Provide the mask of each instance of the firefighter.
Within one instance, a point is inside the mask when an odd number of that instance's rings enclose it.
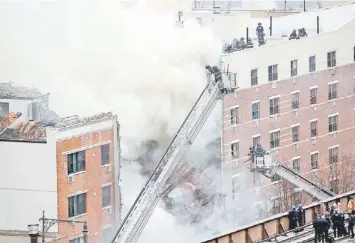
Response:
[[[349,211],[352,212],[354,215],[355,211],[355,207],[354,202],[352,197],[350,197],[349,200],[347,207],[348,213]]]
[[[334,225],[332,226],[333,230],[335,239],[336,237],[340,237],[341,233],[340,230],[341,232],[341,220],[342,222],[341,216],[336,208],[334,211],[334,213],[331,217],[332,224]]]
[[[298,217],[296,207],[294,206],[293,205],[291,211],[289,211],[289,215],[290,229],[291,230],[295,229],[297,226]]]
[[[298,221],[298,226],[301,227],[304,225],[304,212],[302,204],[299,204],[297,209]]]
[[[354,211],[348,211],[348,217],[349,215],[348,222],[348,229],[349,235],[351,232],[351,234],[350,238],[353,239],[354,237],[354,228],[353,230],[355,223],[355,216],[352,212]]]
[[[320,217],[318,214],[316,218],[313,222],[313,227],[315,231],[315,236],[314,240],[316,241],[314,241],[315,243],[319,242],[322,237],[320,236],[322,236],[322,232],[319,221],[320,221]]]

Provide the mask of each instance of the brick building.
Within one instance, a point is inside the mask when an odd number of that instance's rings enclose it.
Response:
[[[57,179],[58,195],[58,218],[83,221],[87,221],[89,228],[89,242],[109,242],[112,232],[116,227],[120,220],[120,208],[121,206],[119,184],[119,125],[117,121],[117,117],[109,113],[103,113],[95,116],[79,119],[76,117],[67,118],[63,119],[61,123],[56,124],[57,133],[56,138]],[[58,232],[62,235],[68,236],[70,243],[79,243],[82,237],[81,233],[82,229],[82,225],[70,224],[59,224],[59,228]],[[67,238],[62,242],[68,242]]]
[[[316,175],[321,169],[340,162],[340,158],[342,154],[354,155],[355,142],[355,121],[354,117],[355,99],[355,38],[348,36],[355,30],[355,21],[353,21],[334,31],[293,41],[287,41],[274,45],[269,45],[225,55],[223,59],[224,64],[229,66],[230,72],[237,74],[239,90],[234,95],[224,98],[224,109],[222,165],[224,173],[224,180],[230,181],[231,186],[229,207],[233,207],[233,201],[238,193],[247,187],[246,180],[251,185],[260,185],[264,184],[260,176],[246,173],[244,161],[248,159],[249,148],[252,144],[259,143],[266,149],[272,151],[276,159],[299,171],[303,174]],[[329,178],[328,185],[333,191],[338,191],[337,178]],[[274,195],[272,200],[276,208],[279,203],[279,195]]]
[[[7,199],[3,201],[0,211],[2,218],[0,222],[0,237],[5,236],[11,241],[20,239],[9,239],[9,232],[15,232],[19,235],[26,235],[27,225],[38,223],[44,209],[47,218],[82,221],[87,221],[89,231],[88,242],[107,242],[111,241],[112,231],[120,222],[121,200],[119,180],[120,172],[120,161],[119,124],[117,120],[117,116],[111,113],[103,113],[88,117],[80,118],[76,116],[61,119],[52,112],[48,111],[48,95],[44,96],[37,91],[14,86],[8,83],[0,83],[0,100],[1,116],[5,117],[0,123],[0,152],[2,156],[0,175],[0,183],[1,187],[0,196]],[[82,242],[82,224],[61,223],[52,225],[47,236],[53,238],[57,234],[57,242],[63,242],[78,243]]]

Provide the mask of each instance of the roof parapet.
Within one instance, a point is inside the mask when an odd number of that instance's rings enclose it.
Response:
[[[111,120],[117,117],[115,116],[117,115],[112,114],[112,112],[105,112],[90,116],[79,118],[77,115],[68,117],[62,118],[61,122],[57,123],[54,128],[61,129],[66,129],[83,126],[90,124],[98,123],[104,121]]]

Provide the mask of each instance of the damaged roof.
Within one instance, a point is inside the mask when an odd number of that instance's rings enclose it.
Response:
[[[83,126],[100,122],[114,119],[116,116],[110,112],[105,112],[90,116],[79,118],[76,114],[76,116],[67,117],[62,119],[61,122],[57,123],[55,126],[56,128],[63,129],[77,127]]]
[[[3,130],[0,134],[0,140],[11,141],[17,141],[38,142],[46,142],[46,127],[41,125],[41,124],[36,121],[24,121],[14,124],[14,125]]]
[[[14,86],[12,82],[0,82],[0,99],[30,99],[30,100],[38,97],[42,95],[37,89],[25,87],[18,86]]]

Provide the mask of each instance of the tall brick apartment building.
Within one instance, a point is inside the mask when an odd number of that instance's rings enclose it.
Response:
[[[83,221],[87,221],[89,226],[89,242],[108,242],[116,225],[120,219],[120,210],[121,204],[120,197],[118,172],[119,174],[119,126],[116,116],[109,113],[103,113],[95,116],[83,118],[73,117],[66,118],[60,123],[55,126],[57,130],[56,143],[58,202],[58,218]],[[82,241],[82,225],[70,224],[59,224],[59,228],[58,232],[62,235],[69,237],[62,242],[79,243]]]
[[[266,149],[272,151],[276,159],[305,174],[317,174],[319,170],[338,162],[341,154],[354,155],[355,137],[355,37],[349,35],[355,31],[355,20],[332,32],[308,37],[299,40],[287,41],[273,45],[266,45],[261,47],[228,54],[223,57],[224,64],[229,66],[230,72],[237,73],[237,81],[240,88],[233,96],[226,97],[224,101],[223,146],[222,145],[224,180],[231,184],[229,209],[233,210],[233,201],[242,190],[247,188],[246,184],[255,185],[263,184],[259,175],[245,174],[245,161],[251,145],[259,143]],[[337,192],[337,177],[329,180],[328,186]],[[280,204],[278,194],[270,199],[276,208]]]

